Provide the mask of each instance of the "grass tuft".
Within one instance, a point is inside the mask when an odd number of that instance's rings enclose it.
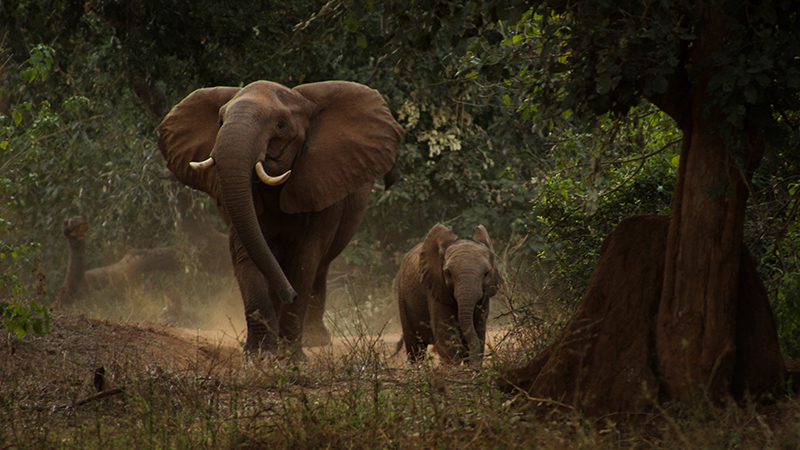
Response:
[[[306,350],[307,362],[272,356],[253,360],[241,357],[242,329],[231,323],[212,301],[200,300],[193,307],[204,321],[219,313],[227,334],[170,327],[154,323],[161,300],[157,295],[145,294],[103,303],[96,297],[87,314],[53,313],[51,333],[44,337],[3,335],[0,350],[0,448],[285,448],[289,449],[332,448],[379,449],[526,448],[564,449],[581,448],[797,448],[800,437],[800,403],[794,398],[779,399],[765,407],[753,403],[721,405],[706,404],[690,408],[666,404],[647,412],[588,418],[573,409],[500,392],[495,385],[497,371],[525,362],[523,355],[541,348],[558,332],[568,314],[559,305],[547,302],[547,287],[535,289],[519,280],[533,277],[507,275],[506,284],[493,311],[494,325],[502,328],[481,371],[441,364],[433,354],[413,365],[391,355],[398,335],[392,317],[394,305],[390,280],[377,286],[368,277],[351,279],[331,291],[333,303],[326,320],[334,336],[334,346]],[[230,285],[218,280],[217,291],[203,285],[195,289],[227,295]],[[102,366],[104,395],[98,396],[96,375]],[[91,314],[103,307],[111,319]],[[537,308],[527,316],[519,308]]]

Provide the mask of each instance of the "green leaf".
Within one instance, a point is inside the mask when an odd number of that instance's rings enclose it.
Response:
[[[356,40],[356,45],[364,50],[367,46],[367,40],[366,36],[362,33],[359,33]]]
[[[35,335],[40,335],[40,336],[44,334],[43,326],[42,325],[42,321],[39,319],[33,319],[35,320],[31,320],[31,327]]]
[[[750,85],[748,86],[746,86],[744,90],[745,98],[747,102],[752,104],[756,103],[758,96],[756,90]]]
[[[348,31],[352,33],[354,33],[359,30],[360,24],[359,20],[355,15],[351,15],[347,17],[345,25]]]
[[[501,33],[495,30],[488,30],[483,33],[483,37],[489,42],[489,44],[493,45],[497,44],[502,41],[503,37]]]
[[[671,164],[676,168],[678,168],[679,167],[680,155],[675,155],[671,160]]]
[[[665,93],[669,87],[668,80],[663,76],[659,76],[654,80],[653,87],[654,91],[659,94]]]
[[[12,113],[12,117],[16,125],[18,125],[20,124],[22,120],[22,116],[21,112],[17,111],[13,111]]]
[[[612,87],[612,82],[609,77],[603,76],[598,79],[596,89],[597,93],[601,95],[606,95],[611,91]]]

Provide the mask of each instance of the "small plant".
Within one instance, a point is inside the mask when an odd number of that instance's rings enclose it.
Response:
[[[27,307],[14,300],[11,304],[4,301],[0,302],[0,308],[3,327],[10,332],[15,333],[20,339],[31,332],[36,335],[42,336],[50,332],[50,318],[48,308],[44,305],[39,305],[35,300],[30,300]]]
[[[49,332],[49,311],[45,305],[41,305],[32,299],[27,301],[27,305],[21,303],[16,299],[29,297],[28,292],[35,290],[37,295],[42,298],[46,296],[46,277],[40,268],[38,255],[41,247],[35,243],[27,245],[12,247],[0,238],[0,261],[4,261],[3,271],[0,275],[0,288],[9,294],[10,299],[0,301],[0,316],[3,328],[14,333],[20,338],[32,332],[36,335],[42,336]],[[32,282],[26,275],[27,271],[35,278]],[[0,232],[4,227],[0,226]]]

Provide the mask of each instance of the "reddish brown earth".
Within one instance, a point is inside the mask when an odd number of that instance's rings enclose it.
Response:
[[[199,375],[220,376],[239,368],[242,363],[241,337],[231,332],[194,330],[149,323],[124,323],[90,318],[81,314],[55,311],[51,317],[51,332],[41,337],[29,335],[21,339],[4,330],[0,330],[0,392],[36,392],[36,404],[66,404],[90,397],[97,392],[93,385],[95,371],[102,366],[105,372],[105,389],[123,388],[130,373],[161,371]],[[396,332],[382,336],[336,337],[332,346],[304,349],[309,358],[340,356],[359,346],[370,345],[391,356],[400,337]],[[400,367],[405,359],[405,351],[389,359],[389,365]],[[499,334],[495,333],[489,338],[497,340]]]

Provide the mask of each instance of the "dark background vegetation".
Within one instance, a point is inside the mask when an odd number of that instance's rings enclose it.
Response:
[[[622,118],[609,105],[595,105],[596,110],[609,110],[590,120],[578,114],[545,115],[547,104],[534,102],[533,91],[559,88],[557,78],[545,87],[524,56],[536,54],[559,64],[559,42],[537,40],[546,22],[521,7],[488,3],[423,2],[426,6],[405,2],[240,1],[236,2],[161,0],[24,1],[6,0],[0,6],[0,287],[3,299],[52,301],[66,269],[67,247],[59,229],[63,220],[80,214],[92,224],[88,266],[112,263],[125,247],[157,247],[181,241],[178,195],[187,190],[171,178],[156,147],[154,129],[171,107],[196,88],[220,85],[240,86],[264,78],[287,86],[332,79],[361,82],[381,91],[407,134],[397,156],[403,180],[386,193],[375,193],[357,237],[340,262],[374,275],[393,277],[403,253],[419,241],[436,222],[444,222],[460,235],[470,235],[477,224],[486,225],[509,273],[521,271],[536,288],[506,296],[521,308],[543,300],[572,305],[580,298],[598,255],[600,242],[621,219],[634,214],[669,213],[678,163],[680,133],[666,115],[642,103]],[[784,124],[754,178],[745,237],[770,292],[785,354],[800,357],[800,230],[798,220],[797,130],[789,113],[779,118]],[[573,73],[602,95],[616,88],[612,76]],[[195,207],[214,217],[213,206],[201,195],[191,194]]]

